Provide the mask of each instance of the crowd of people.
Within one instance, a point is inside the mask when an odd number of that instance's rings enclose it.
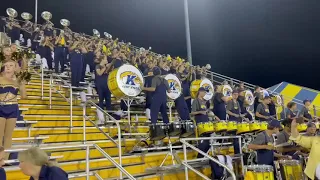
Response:
[[[207,89],[200,87],[197,96],[192,100],[190,92],[191,81],[205,77],[207,68],[198,66],[192,66],[187,62],[179,57],[173,58],[168,55],[156,55],[149,50],[141,48],[137,50],[132,49],[131,43],[122,42],[109,36],[103,38],[96,34],[89,36],[79,33],[74,33],[67,26],[62,29],[53,28],[53,24],[49,22],[43,25],[33,25],[30,21],[26,24],[20,24],[12,18],[6,18],[4,24],[8,35],[13,43],[9,46],[2,46],[1,51],[0,102],[0,145],[7,149],[11,147],[12,134],[19,111],[17,97],[18,89],[22,98],[26,98],[25,84],[27,75],[22,73],[27,70],[28,58],[28,51],[20,51],[20,57],[17,43],[31,48],[47,66],[51,73],[59,74],[66,72],[69,63],[71,74],[71,84],[76,87],[81,86],[81,82],[85,81],[86,74],[94,74],[94,84],[99,97],[99,105],[102,109],[111,110],[111,93],[108,87],[108,76],[112,70],[118,68],[124,64],[129,63],[139,69],[145,77],[145,83],[142,89],[145,93],[146,99],[146,107],[147,116],[153,125],[158,122],[158,115],[161,111],[163,123],[169,123],[167,112],[167,96],[166,92],[170,91],[168,83],[164,80],[163,75],[174,74],[180,79],[182,87],[182,95],[174,102],[181,121],[190,120],[192,116],[197,123],[209,122],[211,116],[214,121],[227,120],[237,122],[249,122],[254,120],[268,123],[268,129],[258,135],[248,148],[257,151],[258,159],[258,164],[265,164],[273,166],[274,158],[299,158],[299,155],[305,156],[317,146],[311,137],[315,135],[314,117],[310,113],[310,100],[304,100],[304,106],[297,115],[297,103],[289,102],[283,114],[283,120],[284,130],[278,134],[278,143],[284,143],[291,139],[306,148],[295,146],[288,149],[284,148],[274,151],[272,134],[278,133],[281,128],[280,122],[276,119],[277,115],[275,103],[270,94],[263,94],[262,88],[257,86],[254,91],[254,111],[250,112],[243,93],[246,89],[243,82],[238,87],[234,88],[231,95],[224,94],[220,83],[215,86],[215,93],[212,100],[208,101],[204,99]],[[44,154],[36,148],[23,152],[19,157],[20,165],[24,173],[36,179],[47,171],[56,171],[48,165]],[[302,117],[304,121],[308,122],[308,137],[298,135],[295,130],[297,117]],[[319,158],[309,161],[306,171],[309,178],[314,179],[315,165]],[[199,144],[199,148],[206,153],[210,147],[208,141],[204,141]],[[238,143],[234,141],[235,154],[240,153]],[[126,105],[122,100],[120,106],[123,111],[127,110]],[[37,153],[41,154],[37,158],[33,157]],[[4,154],[2,159],[9,159]],[[4,150],[0,148],[0,155]],[[64,173],[58,173],[65,177]]]

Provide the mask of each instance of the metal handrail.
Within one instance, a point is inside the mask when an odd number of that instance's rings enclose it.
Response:
[[[118,133],[118,143],[116,143],[110,136],[106,136],[111,139],[112,139],[112,143],[113,141],[117,146],[118,147],[119,161],[120,167],[122,164],[122,153],[121,136],[121,130],[119,122],[115,119],[109,114],[106,112],[96,104],[93,101],[89,100],[85,102],[83,106],[83,140],[84,144],[86,141],[86,129],[85,131],[86,126],[86,122],[87,118],[86,113],[86,108],[89,103],[92,106],[96,107],[97,110],[101,111],[104,115],[108,116],[111,120],[112,121],[116,124]],[[120,178],[122,178],[122,172],[120,172]],[[100,129],[99,127],[98,129]]]
[[[96,149],[105,157],[115,166],[119,169],[120,173],[121,174],[120,179],[122,179],[122,173],[124,173],[128,178],[132,180],[137,180],[128,172],[107,153],[100,147],[96,144],[79,144],[77,145],[73,145],[57,146],[39,147],[40,149],[45,150],[55,150],[60,149],[79,148],[86,148],[86,170],[85,168],[86,179],[88,180],[91,178],[89,177],[95,174],[90,173],[90,147],[94,147]],[[21,152],[26,150],[29,148],[20,148],[18,149],[9,149],[5,150],[5,152],[10,153],[17,152]]]
[[[222,137],[211,137],[193,138],[181,138],[180,141],[181,142],[183,146],[184,156],[184,160],[182,164],[185,166],[185,176],[186,180],[188,180],[188,169],[190,169],[200,176],[207,180],[211,180],[210,179],[200,172],[196,170],[189,165],[188,164],[187,156],[187,152],[186,148],[188,147],[199,153],[210,160],[216,163],[228,171],[232,177],[233,180],[236,180],[236,176],[234,172],[228,167],[224,164],[219,161],[220,160],[215,159],[207,154],[207,153],[202,151],[196,147],[188,143],[187,141],[193,141],[208,140],[221,139],[238,138],[240,147],[241,145],[241,136],[232,136],[234,137],[228,136],[224,136]],[[240,154],[242,153],[241,150],[241,146],[240,149]],[[242,161],[242,165],[243,163],[243,159],[241,159]]]
[[[57,90],[55,91],[61,96],[69,103],[70,107],[70,131],[72,134],[73,128],[73,96],[72,92],[73,92],[71,84],[68,85],[69,89],[69,99],[67,98],[63,95]],[[49,104],[50,110],[52,107],[52,88],[54,88],[53,85],[53,80],[54,82],[53,76],[65,83],[67,82],[62,79],[62,78],[54,74],[50,74],[49,87]],[[41,78],[42,82],[41,82],[43,87],[43,77]]]

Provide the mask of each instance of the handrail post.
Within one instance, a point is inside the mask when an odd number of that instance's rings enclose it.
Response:
[[[70,84],[70,103],[69,101],[70,107],[70,130],[71,134],[73,130],[73,98],[72,93],[73,95],[72,87]],[[85,117],[85,114],[84,115]]]
[[[86,146],[86,180],[89,180],[90,178],[90,147],[88,146]]]
[[[317,106],[313,105],[314,117],[317,117],[317,112],[316,107]]]
[[[187,157],[186,144],[183,143],[183,147],[184,159],[185,163],[187,163]],[[185,166],[185,180],[188,180],[188,168],[189,167]]]
[[[53,80],[52,75],[50,75],[49,84],[49,106],[50,110],[52,107],[52,78]]]
[[[84,103],[83,108],[83,143],[86,144],[86,105],[88,104]]]
[[[122,165],[122,153],[121,138],[121,129],[119,123],[120,122],[116,122],[117,127],[118,131],[118,147],[119,159],[119,163],[121,167]],[[120,172],[120,179],[122,179],[123,175],[121,171]]]
[[[43,67],[43,63],[41,61],[41,98],[43,101],[44,97],[44,74],[43,69],[44,71]]]

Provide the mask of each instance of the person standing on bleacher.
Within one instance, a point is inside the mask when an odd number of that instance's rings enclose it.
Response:
[[[185,100],[185,97],[189,95],[184,93],[189,92],[183,89],[182,90],[181,94],[175,101],[175,105],[178,113],[181,119],[181,120],[185,121],[186,120],[190,120],[189,110],[187,104]],[[186,80],[187,76],[187,74],[185,74],[185,67],[182,63],[179,67],[177,72],[177,76],[182,82]],[[183,85],[182,83],[182,88],[184,88]]]
[[[260,103],[257,107],[255,114],[256,115],[256,119],[260,121],[269,121],[273,118],[270,116],[269,105],[268,107],[269,103],[270,105],[271,99],[269,96],[265,96],[263,99],[262,103]]]
[[[167,91],[170,91],[169,85],[167,81],[162,77],[161,76],[161,71],[159,67],[155,67],[154,66],[153,71],[154,76],[152,80],[151,87],[143,87],[143,90],[149,92],[153,92],[152,99],[150,107],[151,115],[151,122],[152,124],[156,124],[158,119],[158,113],[160,112],[162,116],[163,120],[163,123],[168,124],[169,124],[169,120],[167,112]]]
[[[63,31],[61,29],[59,35],[60,36],[56,36],[55,41],[54,55],[55,69],[55,73],[59,73],[59,63],[61,68],[60,70],[60,73],[62,73],[64,72],[65,64],[67,60],[68,49],[67,46],[67,40]]]
[[[0,180],[6,180],[6,173],[4,169],[1,167],[5,165],[4,159],[5,161],[5,154],[4,149],[1,145],[0,147]]]
[[[147,65],[149,66],[145,69],[145,70],[143,74],[145,78],[145,82],[144,87],[148,87],[147,88],[152,86],[152,80],[154,76],[153,73],[153,68],[155,67],[156,61],[152,60],[149,60]],[[150,121],[151,119],[151,108],[152,96],[153,92],[147,92],[149,91],[145,92],[146,100],[146,106],[145,104],[146,112],[146,116]]]

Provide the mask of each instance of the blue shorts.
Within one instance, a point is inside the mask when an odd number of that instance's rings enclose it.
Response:
[[[19,110],[18,104],[14,104],[10,105],[0,105],[0,117],[3,118],[7,119],[12,118],[18,118],[18,114]]]

